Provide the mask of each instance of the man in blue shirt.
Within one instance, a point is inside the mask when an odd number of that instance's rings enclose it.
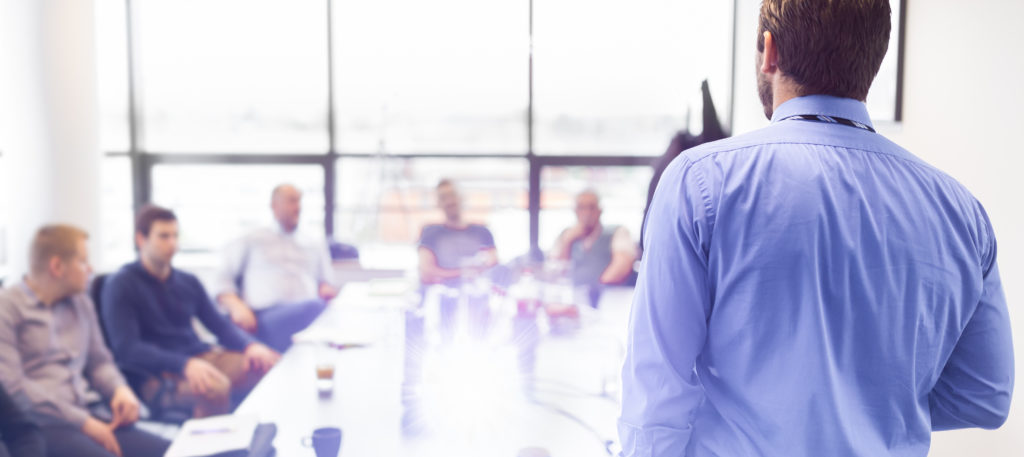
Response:
[[[1014,374],[1010,326],[996,262],[996,242],[986,212],[961,184],[874,132],[863,101],[886,50],[890,28],[890,9],[886,0],[764,0],[761,11],[758,50],[759,93],[772,124],[765,129],[687,150],[669,166],[658,186],[646,224],[644,254],[630,321],[619,429],[624,456],[926,456],[932,431],[971,427],[997,428],[1007,419]]]
[[[107,279],[103,287],[101,304],[102,316],[116,360],[127,373],[143,375],[131,380],[145,402],[163,407],[190,408],[195,418],[230,412],[232,398],[237,399],[247,393],[278,360],[279,355],[236,326],[216,309],[199,280],[194,275],[172,268],[171,261],[177,250],[178,224],[173,211],[150,205],[140,210],[136,223],[136,241],[140,260],[126,265]],[[224,348],[202,342],[192,327],[192,318],[198,318]],[[173,389],[163,389],[163,379],[172,381]]]

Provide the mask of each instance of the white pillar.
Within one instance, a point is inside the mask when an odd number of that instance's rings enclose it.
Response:
[[[94,0],[0,0],[0,69],[4,74],[0,88],[0,118],[5,170],[0,171],[0,191],[8,201],[10,229],[6,240],[10,273],[19,275],[26,270],[28,245],[36,229],[43,224],[57,222],[73,224],[91,232],[90,250],[94,264],[100,264],[100,174],[102,157],[99,144],[99,111],[96,58]]]

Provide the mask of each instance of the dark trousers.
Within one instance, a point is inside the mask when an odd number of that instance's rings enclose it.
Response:
[[[275,350],[282,353],[290,347],[292,335],[304,329],[318,317],[327,304],[321,299],[313,299],[291,304],[280,304],[264,309],[254,311],[258,322],[257,338]]]
[[[113,457],[113,455],[88,436],[83,433],[80,428],[71,426],[43,426],[42,431],[47,449],[47,457]],[[121,448],[123,457],[153,457],[163,456],[170,444],[168,440],[144,431],[133,426],[119,428],[114,433]]]

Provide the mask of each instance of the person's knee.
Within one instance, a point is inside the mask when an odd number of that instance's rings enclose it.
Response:
[[[226,374],[222,373],[224,376],[211,382],[203,396],[204,400],[211,403],[225,403],[230,401],[231,385],[230,379]]]

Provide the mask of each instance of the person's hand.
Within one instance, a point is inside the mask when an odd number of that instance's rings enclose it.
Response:
[[[232,322],[242,329],[252,334],[256,333],[258,325],[255,315],[250,307],[246,303],[236,296],[232,294],[230,295],[221,296],[221,301],[227,308]]]
[[[259,343],[253,343],[246,347],[244,353],[246,368],[251,371],[262,373],[269,371],[277,362],[280,358],[280,354],[266,346]]]
[[[566,230],[563,236],[567,243],[571,244],[572,242],[581,238],[585,235],[584,227],[580,224],[576,224]]]
[[[139,418],[139,413],[140,405],[138,399],[129,386],[120,386],[114,392],[110,404],[113,416],[110,426],[111,429],[116,429],[124,425],[130,425],[136,422]]]
[[[229,384],[230,382],[224,374],[211,364],[203,359],[195,358],[190,358],[186,363],[183,374],[192,391],[200,395],[204,395],[213,388],[216,383]]]
[[[82,427],[82,432],[96,442],[102,447],[111,453],[118,457],[122,456],[121,450],[113,431],[114,427],[94,418],[88,417]]]
[[[319,287],[319,297],[325,301],[329,301],[336,297],[339,291],[328,283],[321,283]]]

